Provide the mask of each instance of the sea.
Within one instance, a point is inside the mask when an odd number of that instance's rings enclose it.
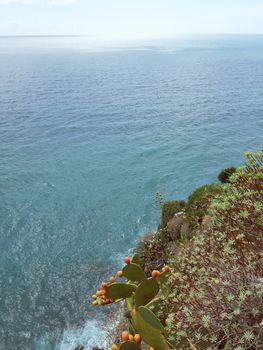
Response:
[[[155,200],[155,193],[160,192],[164,200],[186,199],[197,186],[218,181],[217,176],[222,168],[242,165],[244,151],[259,149],[262,142],[263,120],[263,35],[198,35],[169,38],[122,41],[114,41],[85,37],[0,37],[0,349],[39,350],[71,350],[82,344],[88,350],[95,346],[107,348],[119,317],[118,308],[90,307],[90,297],[100,284],[122,266],[123,257],[132,254],[132,249],[146,232],[155,232],[160,218],[160,209]]]

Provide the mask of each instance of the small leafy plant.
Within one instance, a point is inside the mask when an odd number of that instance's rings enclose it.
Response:
[[[99,305],[106,305],[116,303],[125,300],[127,310],[126,314],[128,326],[128,331],[122,332],[120,347],[116,344],[112,344],[112,350],[141,350],[141,341],[146,344],[153,350],[164,350],[169,348],[169,344],[167,340],[167,333],[165,327],[165,322],[157,317],[158,309],[161,307],[162,301],[169,293],[170,289],[168,281],[171,274],[171,270],[169,266],[164,266],[161,272],[157,270],[152,270],[151,277],[147,278],[144,271],[140,266],[139,257],[136,253],[132,259],[125,257],[124,261],[126,265],[116,274],[117,278],[125,278],[126,280],[122,282],[117,282],[115,277],[111,276],[108,283],[104,282],[101,285],[99,290],[92,297],[94,306]]]

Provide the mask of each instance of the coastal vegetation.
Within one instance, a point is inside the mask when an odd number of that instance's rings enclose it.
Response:
[[[219,181],[223,183],[227,183],[230,182],[230,178],[233,173],[237,170],[235,167],[231,167],[224,169],[219,173],[218,177]]]
[[[146,235],[139,243],[132,258],[124,258],[125,266],[106,282],[102,283],[98,291],[93,296],[93,305],[106,305],[125,300],[125,324],[122,335],[116,339],[116,343],[112,345],[112,350],[137,350],[145,348],[159,350],[172,349],[247,350],[262,349],[263,345],[263,172],[263,150],[256,153],[247,152],[244,166],[237,168],[231,168],[221,172],[219,176],[222,184],[209,184],[196,189],[188,198],[186,202],[182,201],[164,202],[159,193],[158,197],[162,207],[161,222],[156,233],[152,235]]]

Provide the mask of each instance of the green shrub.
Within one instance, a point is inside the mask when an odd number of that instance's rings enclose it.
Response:
[[[173,201],[165,202],[162,208],[161,225],[160,229],[166,227],[168,222],[173,218],[176,213],[182,211],[183,208],[184,210],[185,205],[185,201],[181,200],[177,200]]]
[[[207,212],[207,210],[210,204],[212,199],[217,195],[221,193],[222,189],[222,186],[217,184],[210,184],[199,187],[188,197],[188,200],[185,208],[185,212],[186,216],[194,227],[197,224],[201,223],[203,217]]]
[[[241,235],[245,241],[245,245],[255,243],[254,250],[256,250],[262,245],[263,223],[262,225],[263,201],[263,166],[262,162],[263,156],[263,152],[259,152],[252,154],[248,153],[246,165],[237,169],[234,175],[232,175],[231,181],[232,182],[223,186],[222,195],[213,201],[209,210],[210,214],[213,218],[213,221],[219,231],[226,232],[234,238]]]
[[[213,200],[208,210],[212,218],[212,225],[206,230],[197,230],[194,238],[183,245],[177,253],[170,256],[170,264],[177,273],[177,278],[171,279],[171,292],[166,300],[166,304],[169,314],[166,322],[169,341],[173,344],[174,348],[182,350],[195,349],[227,349],[258,350],[262,348],[263,286],[263,264],[262,260],[263,244],[263,227],[261,219],[263,208],[263,151],[255,154],[248,154],[248,159],[246,165],[238,170],[233,176],[230,183],[222,186],[222,192]]]
[[[230,178],[232,174],[236,172],[237,169],[234,167],[231,167],[224,169],[219,173],[218,178],[221,183],[228,183],[230,182]]]

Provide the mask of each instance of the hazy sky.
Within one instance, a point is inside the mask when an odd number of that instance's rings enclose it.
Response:
[[[73,34],[90,35],[95,37],[124,38],[139,38],[172,36],[176,34],[193,33],[263,33],[263,0],[0,0],[0,35],[60,35]]]

